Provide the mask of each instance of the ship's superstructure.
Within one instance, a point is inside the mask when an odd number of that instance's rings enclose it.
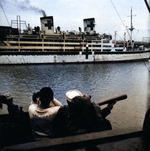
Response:
[[[95,28],[95,18],[90,18],[82,20],[84,21],[84,33],[88,35],[91,34],[95,34],[96,33]]]
[[[4,27],[0,27],[0,36],[1,34],[0,41],[0,64],[29,64],[52,63],[85,63],[104,62],[121,61],[142,60],[149,59],[150,55],[150,51],[126,51],[126,44],[121,45],[111,41],[113,36],[105,34],[101,35],[95,31],[95,18],[88,18],[83,20],[84,28],[83,33],[80,28],[78,33],[70,32],[65,32],[60,30],[60,27],[54,28],[54,21],[53,16],[46,16],[40,18],[41,24],[41,30],[39,26],[32,28],[28,25],[26,30],[21,31],[21,26],[17,26],[20,28]],[[17,20],[17,24],[20,24],[20,16],[19,18],[19,23]]]
[[[53,16],[49,16],[47,17],[42,17],[40,18],[41,22],[41,29],[42,33],[46,34],[47,35],[54,34],[54,25]]]

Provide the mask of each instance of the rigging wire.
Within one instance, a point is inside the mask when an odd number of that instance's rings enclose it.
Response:
[[[143,63],[147,69],[150,74],[150,66],[148,63],[148,66],[144,60]],[[143,59],[142,55],[140,54],[139,54],[142,59]],[[149,63],[149,60],[148,62]]]
[[[150,14],[150,2],[149,4],[147,0],[144,0],[146,5],[149,12]]]
[[[112,4],[118,15],[123,25],[127,32],[129,36],[130,38],[131,36],[126,28],[126,27],[118,12],[112,0],[110,0]]]
[[[144,37],[145,35],[144,30],[142,28],[141,30],[140,27],[136,21],[135,22],[136,25],[139,29],[136,29],[142,34],[140,35]],[[142,24],[141,25],[142,27]]]
[[[131,36],[128,32],[128,30],[127,30],[125,25],[120,16],[112,0],[110,0],[118,15],[122,23],[127,31],[127,32],[129,36],[130,38]],[[145,61],[144,64],[150,73],[150,69],[145,63]],[[142,59],[141,53],[140,56]],[[145,0],[145,1],[146,1],[147,0]]]
[[[10,27],[10,24],[7,17],[5,12],[1,3],[0,4],[0,5],[6,18],[8,24]]]
[[[120,38],[122,40],[124,39],[117,33],[117,34]]]

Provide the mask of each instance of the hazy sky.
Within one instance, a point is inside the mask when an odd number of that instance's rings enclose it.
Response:
[[[78,30],[79,27],[81,27],[83,32],[83,19],[88,18],[95,18],[96,26],[96,32],[101,34],[105,33],[110,34],[114,37],[115,30],[117,33],[117,39],[119,40],[123,39],[124,33],[126,30],[126,26],[130,27],[130,22],[131,8],[132,6],[133,18],[133,25],[135,29],[133,32],[133,39],[142,41],[142,37],[150,37],[150,20],[149,13],[145,4],[144,0],[0,0],[1,5],[0,6],[0,26],[7,26],[11,25],[11,20],[16,20],[16,15],[20,15],[22,21],[26,21],[27,25],[29,22],[32,29],[35,26],[41,26],[40,21],[40,17],[43,17],[41,10],[44,10],[47,16],[54,16],[54,27],[60,26],[62,31],[71,30]],[[4,17],[7,16],[7,20],[6,17]],[[128,40],[128,35],[127,38]]]

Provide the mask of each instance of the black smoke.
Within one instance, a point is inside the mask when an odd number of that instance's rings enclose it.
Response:
[[[32,5],[31,6],[30,0],[22,0],[24,1],[16,0],[10,0],[12,1],[6,0],[2,0],[3,3],[6,3],[10,5],[12,4],[10,3],[15,4],[16,7],[22,10],[27,11],[33,11],[33,12],[42,14],[43,17],[46,17],[47,16],[44,10]]]
[[[43,17],[46,17],[47,16],[44,10],[41,9],[40,12],[42,13]]]

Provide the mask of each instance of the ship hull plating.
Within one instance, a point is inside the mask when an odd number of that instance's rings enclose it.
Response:
[[[22,54],[18,55],[12,54],[8,55],[6,54],[0,55],[0,64],[40,64],[63,63],[89,63],[108,62],[118,62],[129,61],[148,60],[150,57],[150,51],[142,51],[144,52],[124,53],[123,52],[117,53],[111,53],[93,54],[88,55],[80,53],[75,55],[63,55],[45,54],[32,55],[26,54],[27,55]]]

